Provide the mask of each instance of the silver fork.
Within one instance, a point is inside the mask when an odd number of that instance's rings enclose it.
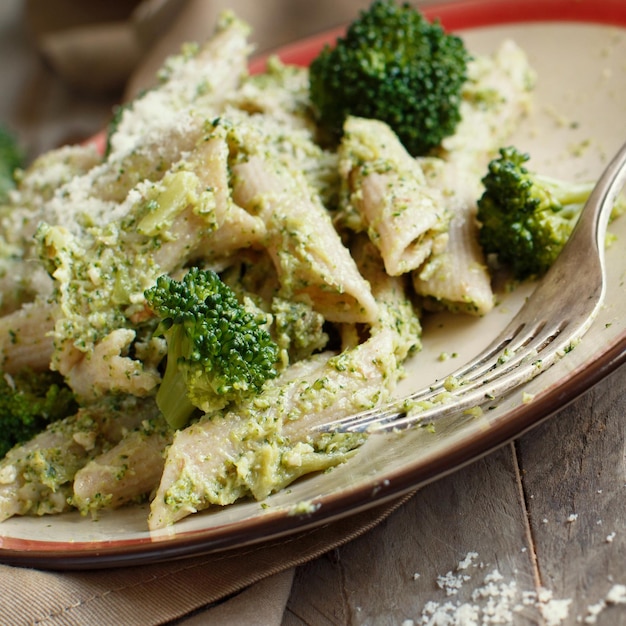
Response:
[[[626,144],[624,144],[600,177],[583,210],[573,232],[558,258],[524,305],[499,336],[478,356],[443,380],[384,406],[330,422],[319,428],[326,432],[382,432],[406,428],[418,423],[427,424],[443,417],[480,407],[532,379],[547,369],[576,345],[591,325],[603,301],[605,293],[605,269],[604,250],[606,231],[611,209],[620,190],[626,182]]]

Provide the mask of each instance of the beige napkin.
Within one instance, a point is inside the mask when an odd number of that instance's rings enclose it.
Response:
[[[64,626],[103,625],[147,626],[166,623],[188,616],[183,625],[210,624],[246,626],[256,625],[265,626],[280,625],[290,590],[294,567],[311,560],[363,534],[378,524],[409,498],[410,494],[399,499],[345,519],[282,539],[255,546],[169,562],[115,569],[63,572],[54,572],[0,565],[0,624],[19,626],[28,624]]]

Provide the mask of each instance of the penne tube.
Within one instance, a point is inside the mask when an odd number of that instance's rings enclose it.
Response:
[[[69,509],[72,492],[72,482],[77,471],[105,449],[119,442],[129,430],[137,428],[154,410],[154,403],[138,401],[130,398],[107,401],[88,408],[82,408],[74,415],[54,423],[27,443],[14,447],[0,462],[0,522],[16,515],[41,515],[59,513]]]
[[[53,350],[53,340],[51,336],[57,309],[57,305],[44,302],[36,302],[24,304],[21,308],[0,318],[0,348],[1,370],[10,373],[15,373],[26,368],[35,371],[42,371],[49,368]]]
[[[453,163],[433,159],[428,165],[432,168],[430,182],[440,187],[452,218],[449,223],[445,246],[436,250],[420,268],[412,273],[413,284],[416,292],[425,299],[426,306],[436,307],[444,307],[450,310],[482,316],[489,312],[494,306],[494,297],[491,285],[491,278],[484,255],[477,238],[477,226],[475,221],[476,203],[480,193],[480,179]]]
[[[171,442],[172,434],[164,420],[155,408],[155,418],[144,420],[138,428],[126,434],[118,444],[92,459],[75,474],[73,484],[72,505],[84,513],[93,513],[101,509],[117,508],[127,503],[146,498],[158,485],[162,474],[165,461],[165,449]]]
[[[377,306],[368,284],[359,273],[353,260],[334,227],[327,211],[302,176],[275,157],[260,152],[233,166],[233,192],[236,202],[253,214],[258,214],[265,223],[266,232],[265,245],[275,264],[284,296],[308,300],[328,321],[373,323],[377,316]]]
[[[413,280],[416,291],[433,305],[476,315],[485,315],[494,307],[494,300],[490,276],[484,255],[477,239],[476,204],[483,191],[481,179],[486,172],[488,163],[507,140],[528,111],[535,77],[523,50],[511,40],[505,40],[493,55],[478,57],[472,61],[468,70],[470,75],[461,107],[462,118],[454,134],[442,141],[441,159],[426,159],[422,161],[432,185],[441,190],[451,217],[447,244],[432,255],[423,266],[413,273]]]
[[[420,267],[432,251],[438,240],[445,236],[448,219],[443,199],[438,189],[429,186],[419,163],[408,154],[395,134],[387,124],[376,120],[349,117],[344,125],[344,135],[339,150],[339,167],[345,189],[344,198],[350,207],[344,207],[344,211],[354,210],[360,217],[361,225],[380,252],[387,272],[394,276],[409,272]]]

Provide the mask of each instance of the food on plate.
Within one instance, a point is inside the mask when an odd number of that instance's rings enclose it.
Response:
[[[501,148],[499,156],[489,163],[488,172],[482,180],[485,189],[478,202],[477,218],[480,225],[479,242],[486,253],[495,256],[498,263],[510,269],[516,279],[522,280],[543,275],[553,263],[568,239],[578,219],[579,215],[594,187],[594,182],[573,183],[545,176],[527,169],[524,164],[530,159],[529,154],[520,152],[515,146]],[[613,210],[613,216],[625,209],[623,198],[618,200]]]
[[[378,307],[378,315],[363,342],[355,336],[346,337],[344,349],[340,353],[325,351],[302,360],[285,370],[279,378],[269,381],[261,392],[248,403],[233,406],[222,415],[206,414],[194,424],[175,434],[156,495],[152,500],[149,522],[151,528],[160,528],[213,504],[226,505],[250,494],[259,501],[305,474],[333,467],[350,457],[366,439],[364,435],[316,432],[315,428],[333,419],[371,408],[389,399],[402,371],[402,364],[408,355],[418,349],[420,324],[401,278],[391,277],[382,270],[382,265],[370,243],[361,241],[353,249],[361,271],[371,285]]]
[[[342,136],[344,119],[349,115],[382,120],[390,126],[412,156],[423,155],[439,145],[444,137],[452,135],[461,117],[460,108],[463,87],[467,78],[467,66],[470,56],[462,39],[445,31],[440,24],[426,20],[419,11],[407,3],[399,4],[391,0],[375,0],[368,9],[362,11],[334,46],[326,46],[312,63],[310,68],[311,100],[320,126],[336,137]]]
[[[530,104],[534,75],[521,48],[507,40],[490,55],[468,58],[458,100],[459,122],[425,154],[415,157],[387,121],[351,113],[346,116],[338,145],[329,145],[317,118],[308,68],[288,65],[273,57],[261,74],[249,75],[249,27],[229,12],[219,22],[214,36],[203,45],[187,44],[159,72],[159,84],[116,112],[103,155],[90,145],[61,148],[39,158],[23,172],[0,213],[4,268],[0,350],[4,375],[16,377],[25,369],[59,375],[79,408],[10,450],[0,464],[0,520],[16,515],[57,513],[75,509],[87,514],[141,500],[151,501],[150,529],[165,527],[196,511],[248,497],[262,499],[304,475],[334,467],[355,455],[368,436],[325,432],[317,427],[332,419],[377,406],[391,398],[407,358],[419,358],[422,310],[439,306],[483,316],[493,305],[490,275],[478,238],[475,214],[485,169],[523,118]],[[393,4],[376,2],[372,10],[398,15]]]
[[[420,268],[433,251],[446,245],[449,215],[446,211],[441,190],[429,184],[419,161],[409,154],[391,128],[379,120],[349,116],[344,123],[344,135],[338,150],[340,178],[343,182],[342,207],[346,225],[357,231],[364,230],[381,254],[387,273],[393,276],[401,275]]]
[[[72,392],[57,373],[48,371],[36,372],[23,370],[13,375],[6,373],[0,378],[0,423],[2,427],[0,435],[0,457],[4,457],[9,450],[19,443],[27,441],[51,423],[76,412],[77,408]]]
[[[265,381],[277,375],[278,347],[264,327],[271,322],[261,309],[256,315],[239,302],[235,293],[212,271],[192,267],[179,282],[166,275],[159,276],[155,285],[145,292],[147,304],[161,320],[160,328],[167,342],[166,367],[156,395],[156,403],[169,425],[175,430],[185,426],[196,408],[208,414],[220,410],[231,403],[244,401],[248,395],[260,392]]]

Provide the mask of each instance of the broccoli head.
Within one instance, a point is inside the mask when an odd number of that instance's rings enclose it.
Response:
[[[15,185],[14,173],[16,169],[22,167],[24,163],[24,156],[20,147],[15,137],[6,129],[0,126],[0,202],[6,202],[9,192]]]
[[[27,441],[46,428],[48,424],[73,414],[78,410],[72,391],[65,385],[61,376],[57,373],[48,371],[35,373],[28,369],[11,375],[6,373],[0,376],[0,458],[5,456],[8,451],[16,445]]]
[[[576,184],[540,175],[530,171],[523,165],[531,158],[514,147],[500,148],[500,155],[489,163],[488,172],[482,180],[485,190],[478,202],[477,218],[480,225],[479,240],[486,255],[495,255],[499,264],[510,269],[514,277],[519,280],[541,276],[551,266],[569,237],[583,207],[593,188],[593,183]]]
[[[442,139],[453,133],[460,119],[461,92],[467,78],[467,64],[470,57],[461,38],[445,32],[438,22],[431,23],[419,12],[407,3],[398,6],[393,0],[375,0],[349,27],[344,37],[339,39],[334,47],[326,46],[310,65],[310,94],[312,103],[321,125],[337,138],[341,136],[343,123],[348,115],[383,120],[393,129],[409,152],[415,156],[424,154],[441,143]]]
[[[265,381],[277,375],[278,348],[264,328],[267,320],[264,316],[252,314],[239,302],[234,292],[212,271],[192,268],[179,282],[166,275],[159,276],[155,286],[144,292],[148,305],[161,319],[157,332],[161,332],[167,340],[167,360],[163,379],[157,393],[157,404],[172,428],[182,428],[197,407],[205,412],[222,409],[228,404],[260,391]]]

